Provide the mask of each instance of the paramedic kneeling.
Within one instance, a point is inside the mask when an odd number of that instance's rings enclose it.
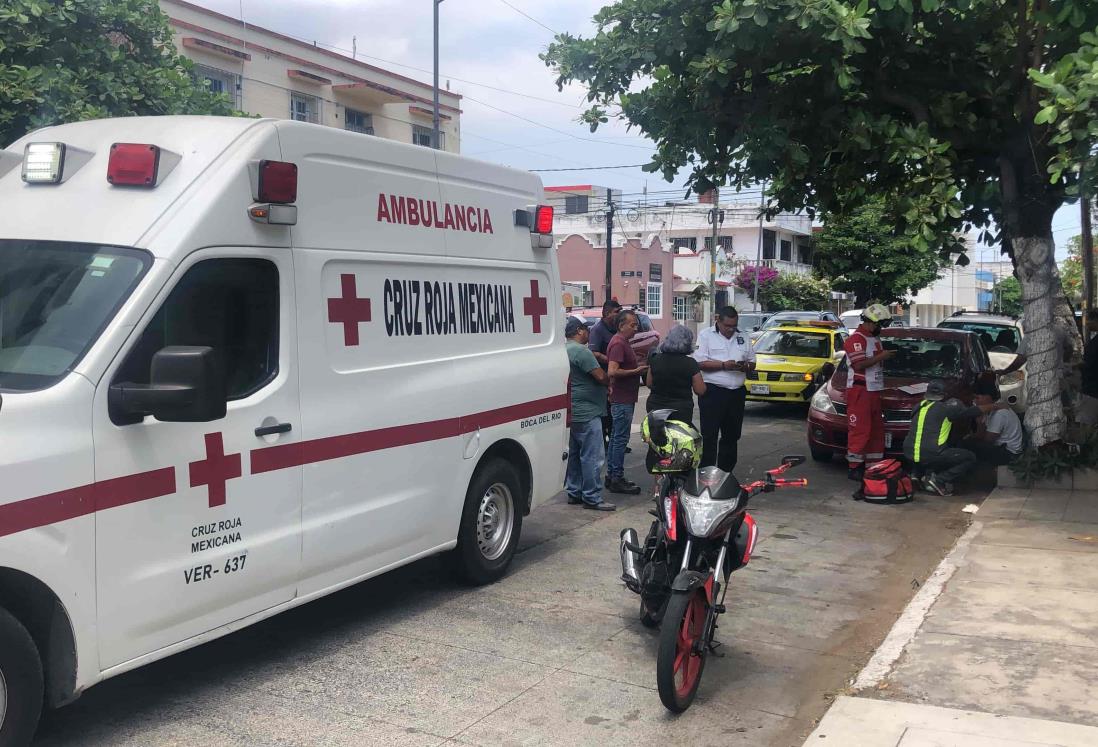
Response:
[[[916,467],[924,470],[923,483],[930,490],[942,496],[953,496],[953,483],[972,469],[976,463],[976,455],[970,450],[962,448],[951,448],[948,444],[954,422],[974,419],[985,413],[1005,406],[992,404],[967,406],[955,400],[946,401],[946,386],[940,379],[929,383],[924,399],[915,409],[910,430],[904,444],[904,454]]]
[[[977,431],[962,442],[963,447],[972,451],[979,462],[996,466],[1006,465],[1016,460],[1023,450],[1023,427],[1017,414],[1010,407],[1002,406],[977,419]],[[998,401],[996,387],[990,382],[977,384],[974,396],[974,404],[980,406],[992,406]]]
[[[895,350],[884,350],[879,338],[881,330],[892,323],[891,312],[881,304],[872,304],[862,312],[860,325],[844,344],[848,365],[847,395],[848,435],[848,476],[854,480],[861,481],[866,464],[883,460],[885,446],[884,423],[881,401],[881,392],[884,388],[884,362],[895,355]]]

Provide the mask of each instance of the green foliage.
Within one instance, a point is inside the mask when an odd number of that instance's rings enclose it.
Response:
[[[1072,303],[1077,307],[1083,302],[1084,290],[1083,284],[1084,276],[1084,267],[1082,253],[1081,236],[1075,236],[1068,240],[1068,257],[1060,266],[1061,281],[1065,294]],[[1098,271],[1094,279],[1098,281]]]
[[[1098,81],[1094,34],[1083,33],[1098,27],[1098,2],[1089,0],[776,0],[617,0],[596,14],[597,33],[590,39],[562,33],[542,56],[562,84],[585,83],[592,106],[583,119],[595,127],[608,115],[622,118],[658,143],[649,169],[670,179],[686,168],[692,188],[700,193],[713,184],[745,187],[769,180],[770,211],[808,209],[828,216],[880,196],[885,200],[887,219],[916,251],[944,251],[958,246],[957,236],[975,226],[996,240],[995,225],[1012,237],[1048,236],[1052,214],[1079,176],[1063,166],[1098,141],[1098,120],[1093,110]],[[1034,163],[1057,165],[1050,178],[1034,174]],[[1048,90],[1055,99],[1056,118],[1040,100]]]
[[[1028,451],[1009,466],[1019,480],[1028,485],[1043,479],[1054,480],[1073,469],[1098,469],[1098,430],[1091,430],[1079,444],[1056,443],[1037,450]]]
[[[830,297],[830,287],[826,281],[806,275],[800,275],[793,273],[781,273],[771,281],[760,285],[759,300],[765,311],[800,310],[818,310],[828,308]]]
[[[992,306],[993,310],[1009,315],[1017,317],[1021,316],[1023,311],[1021,285],[1015,277],[1011,276],[1003,279],[993,287]]]
[[[872,298],[886,303],[903,302],[908,295],[913,294],[933,283],[948,262],[929,247],[918,248],[897,232],[887,219],[885,205],[881,199],[872,199],[863,206],[844,215],[826,216],[824,230],[816,237],[815,258],[818,273],[831,280],[834,289],[855,294],[855,306],[865,307]]]
[[[191,63],[176,52],[167,20],[155,0],[5,0],[0,5],[0,147],[31,130],[55,123],[106,117],[173,114],[233,114],[228,97],[210,93],[191,78]]]

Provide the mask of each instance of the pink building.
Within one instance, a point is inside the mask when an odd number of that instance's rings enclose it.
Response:
[[[664,249],[657,235],[652,234],[645,239],[627,239],[623,245],[614,246],[612,255],[611,294],[626,308],[634,307],[648,314],[655,328],[664,336],[675,322],[676,311],[674,298],[673,255]],[[592,292],[594,305],[600,306],[605,299],[605,247],[596,247],[586,237],[572,233],[557,244],[561,279],[564,284],[582,287]]]

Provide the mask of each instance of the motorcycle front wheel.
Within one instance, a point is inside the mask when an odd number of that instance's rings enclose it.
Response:
[[[697,589],[691,592],[678,592],[673,594],[668,602],[663,618],[657,657],[657,682],[660,698],[666,708],[675,713],[681,713],[690,707],[696,695],[708,651],[701,639],[704,634],[707,611],[707,603],[704,589]]]

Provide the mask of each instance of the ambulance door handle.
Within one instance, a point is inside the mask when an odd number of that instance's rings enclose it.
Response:
[[[271,435],[275,435],[287,433],[292,430],[292,425],[289,423],[278,423],[273,425],[257,427],[254,432],[256,437],[262,437]]]

